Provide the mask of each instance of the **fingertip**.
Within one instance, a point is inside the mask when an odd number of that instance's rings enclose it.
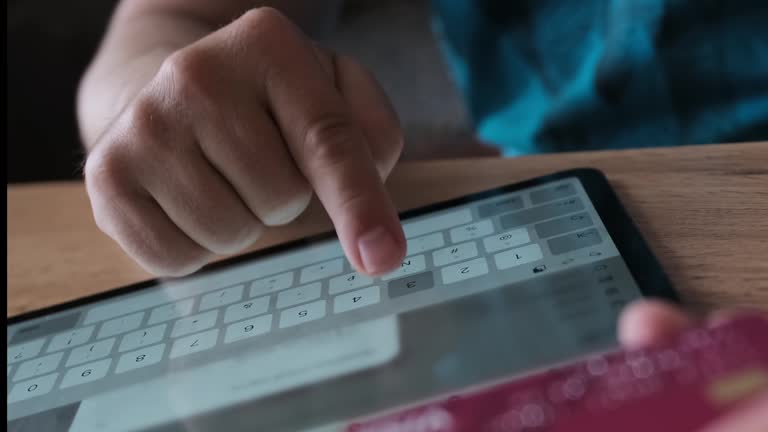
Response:
[[[667,302],[655,299],[643,299],[632,303],[621,314],[618,325],[618,337],[621,344],[626,348],[630,349],[647,347],[663,341],[688,328],[692,325],[692,320],[682,310]]]
[[[372,276],[377,276],[393,270],[401,263],[405,255],[405,243],[401,228],[394,231],[383,226],[379,226],[360,236],[357,242],[358,251],[360,258],[361,270],[365,273]]]

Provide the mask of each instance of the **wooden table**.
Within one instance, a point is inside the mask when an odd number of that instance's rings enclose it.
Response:
[[[659,149],[543,155],[510,159],[482,159],[402,163],[387,182],[398,208],[406,209],[569,168],[591,166],[604,171],[686,302],[699,312],[718,306],[756,306],[768,310],[768,142]],[[95,226],[83,184],[78,182],[8,186],[8,316],[142,280],[150,277],[121,252],[119,248]],[[329,229],[330,224],[320,206],[314,202],[308,212],[291,225],[269,232],[253,249]]]

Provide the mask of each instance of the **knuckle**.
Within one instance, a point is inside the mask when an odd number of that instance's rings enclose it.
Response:
[[[205,50],[195,46],[191,46],[177,51],[165,59],[161,67],[160,77],[169,81],[170,89],[170,96],[174,99],[186,100],[192,98],[198,101],[202,98],[207,99],[214,82],[213,76],[214,70],[211,66],[211,58]]]
[[[169,134],[169,125],[165,118],[165,113],[161,103],[153,96],[142,94],[137,97],[130,105],[126,114],[126,129],[129,137],[133,136],[136,137],[135,142],[138,145],[152,141],[164,142]]]
[[[314,194],[308,184],[299,187],[291,193],[287,193],[279,194],[279,198],[276,198],[270,202],[263,204],[259,217],[265,225],[272,226],[277,226],[286,224],[294,220],[306,210]]]
[[[86,190],[90,199],[95,224],[103,232],[113,237],[117,236],[119,222],[114,215],[118,212],[114,204],[119,200],[124,200],[122,185],[129,181],[129,169],[126,161],[115,149],[97,149],[86,160],[84,171]]]
[[[109,204],[95,197],[91,197],[92,205],[92,211],[95,224],[102,232],[114,238],[114,230],[113,226],[114,222],[113,218],[110,216],[112,212],[107,208]]]
[[[255,242],[261,235],[263,230],[259,224],[252,220],[250,223],[241,223],[218,232],[211,236],[212,238],[208,245],[209,249],[213,252],[220,255],[225,255],[235,253],[243,250]]]
[[[286,22],[287,18],[279,11],[271,7],[260,7],[251,9],[241,16],[243,17],[237,21],[242,26],[242,30],[247,32],[254,31],[267,33],[271,30],[275,30],[281,28]]]
[[[86,184],[88,190],[98,193],[105,190],[115,190],[117,182],[121,181],[128,176],[128,170],[126,162],[119,152],[112,148],[101,147],[97,149],[87,158],[84,169],[84,173]]]
[[[349,155],[351,147],[359,140],[354,128],[349,121],[339,116],[327,117],[315,122],[307,128],[303,143],[303,152],[306,160],[313,164],[320,164],[326,166],[339,164]]]
[[[281,12],[269,7],[259,7],[248,11],[244,14],[233,24],[232,43],[236,46],[241,47],[241,51],[259,51],[268,56],[283,47],[287,46],[295,35],[291,30],[290,22]]]
[[[196,244],[192,243],[185,245],[177,244],[171,250],[169,245],[172,240],[172,233],[162,231],[162,226],[153,223],[149,220],[142,220],[141,233],[126,226],[115,239],[125,252],[144,268],[154,274],[161,276],[180,276],[188,274],[198,269],[207,263],[211,256],[210,252]]]

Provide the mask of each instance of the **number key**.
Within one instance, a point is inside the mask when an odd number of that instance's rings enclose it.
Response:
[[[46,394],[51,390],[59,374],[57,373],[51,374],[35,378],[30,380],[17,383],[8,395],[8,403],[11,403],[27,399]]]
[[[457,282],[475,277],[489,273],[488,266],[485,258],[478,258],[476,259],[453,265],[442,268],[441,272],[444,284],[448,284]]]
[[[65,388],[90,382],[103,378],[106,374],[112,361],[111,357],[76,367],[69,370],[64,376],[60,385],[60,388]]]
[[[225,343],[230,343],[239,340],[263,334],[270,330],[272,321],[272,314],[242,321],[233,324],[227,327],[224,340]]]
[[[334,312],[339,313],[375,304],[380,301],[380,288],[377,286],[372,286],[367,288],[361,289],[337,296],[334,299]]]
[[[162,343],[123,354],[120,358],[115,370],[117,374],[158,363],[162,359],[165,349],[165,344]]]
[[[288,309],[283,310],[280,316],[280,329],[297,325],[324,317],[326,314],[326,300],[320,300],[315,302],[314,302]]]
[[[171,359],[213,348],[216,345],[219,329],[212,329],[207,331],[195,334],[175,340],[169,355]]]

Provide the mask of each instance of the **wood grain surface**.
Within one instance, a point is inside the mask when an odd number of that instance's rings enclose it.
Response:
[[[694,310],[703,311],[722,306],[744,306],[768,309],[768,142],[635,150],[557,154],[504,159],[496,158],[403,163],[391,175],[388,186],[399,209],[403,210],[566,169],[578,167],[596,167],[605,172],[632,217],[637,223],[686,303]],[[8,186],[8,247],[7,312],[8,316],[143,280],[151,277],[124,255],[117,245],[95,227],[84,185],[78,182]],[[330,227],[327,216],[315,201],[308,211],[293,224],[269,231],[252,250],[326,230]]]

